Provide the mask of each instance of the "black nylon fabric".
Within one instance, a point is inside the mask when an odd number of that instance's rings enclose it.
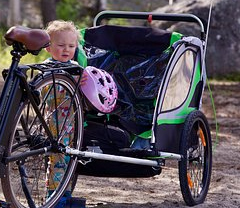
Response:
[[[155,108],[154,103],[168,62],[172,52],[168,51],[156,56],[136,55],[122,55],[114,56],[111,52],[103,55],[94,54],[91,58],[91,63],[95,66],[103,69],[109,72],[113,77],[118,89],[118,99],[116,109],[110,114],[117,115],[118,119],[122,126],[130,132],[137,135],[151,129],[153,113]]]
[[[95,145],[100,147],[104,154],[122,155],[122,152],[118,151],[121,149],[130,147],[130,135],[125,131],[117,127],[91,121],[90,120],[84,130],[84,137],[82,150],[87,150],[89,146]],[[78,174],[85,175],[108,177],[148,177],[156,175],[161,173],[161,168],[158,169],[147,166],[131,164],[101,160],[94,159],[93,161],[84,165],[78,162],[77,172]]]
[[[169,124],[157,125],[155,130],[156,140],[156,144],[155,146],[157,150],[165,152],[169,152],[173,153],[180,154],[179,145],[180,147],[180,141],[182,133],[183,127],[184,127],[184,123],[180,124]]]
[[[170,54],[161,55],[152,57],[138,56],[129,55],[120,57],[116,62],[112,74],[114,79],[117,85],[118,91],[118,100],[116,110],[112,113],[118,115],[121,125],[125,127],[129,131],[137,135],[142,133],[147,130],[151,129],[153,113],[155,108],[154,103],[168,62]]]
[[[107,50],[116,51],[121,54],[137,54],[154,55],[158,55],[168,48],[170,44],[171,35],[172,33],[167,31],[156,28],[144,27],[132,27],[109,25],[101,25],[103,26],[94,27],[85,29],[85,34],[84,38],[86,46],[94,46],[103,49]]]

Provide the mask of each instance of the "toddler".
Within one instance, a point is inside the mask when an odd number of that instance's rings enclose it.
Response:
[[[50,36],[50,45],[45,49],[51,54],[51,58],[47,59],[44,63],[53,62],[70,63],[74,64],[78,64],[77,62],[72,60],[74,57],[75,52],[78,46],[79,33],[75,25],[70,21],[56,20],[49,23],[46,29],[47,32]],[[61,154],[56,154],[49,156],[49,158],[46,181],[47,180],[48,193],[49,197],[55,189],[61,179],[61,177],[65,171],[64,168],[65,164],[70,160],[69,156],[64,156]],[[57,205],[56,208],[65,207],[67,199],[71,196],[71,183],[67,189],[65,194],[61,200]],[[73,136],[71,129],[64,137],[61,142],[66,145],[70,143]],[[54,135],[56,132],[56,120],[53,118],[48,121],[50,130]],[[62,91],[61,89],[57,89],[57,101],[61,98],[63,99],[66,92]],[[61,114],[62,115],[58,115],[58,125],[60,126],[64,122],[65,116]],[[84,72],[80,81],[80,85],[84,85],[87,79],[87,76]],[[54,108],[54,99],[47,100],[49,111],[51,111],[52,105]],[[65,102],[60,108],[64,108],[64,110],[69,107],[69,103]]]

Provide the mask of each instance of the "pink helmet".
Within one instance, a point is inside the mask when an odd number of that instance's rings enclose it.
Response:
[[[90,103],[99,111],[103,113],[107,113],[112,112],[116,104],[118,95],[117,87],[113,79],[110,74],[103,70],[96,68],[92,66],[89,66],[85,68],[83,73],[87,73],[87,78],[86,83],[81,86],[81,89],[84,94]]]

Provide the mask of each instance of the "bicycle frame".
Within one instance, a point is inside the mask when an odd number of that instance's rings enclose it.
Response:
[[[26,53],[17,46],[16,45],[11,53],[13,56],[12,63],[9,70],[6,78],[1,96],[0,111],[0,162],[1,166],[0,173],[0,177],[4,177],[4,163],[19,160],[19,158],[23,159],[30,155],[42,154],[47,151],[51,149],[51,147],[41,148],[43,149],[34,150],[28,153],[23,154],[12,157],[8,157],[3,159],[5,149],[9,138],[11,134],[11,124],[13,123],[17,110],[22,99],[24,99],[24,95],[27,95],[36,113],[41,121],[46,132],[48,136],[52,141],[53,136],[41,114],[36,103],[34,96],[26,80],[27,76],[26,73],[30,68],[26,66],[19,67],[18,65],[22,56]]]
[[[7,173],[7,169],[8,163],[13,162],[17,162],[19,173],[21,178],[22,188],[26,198],[29,207],[36,207],[28,188],[27,183],[25,179],[25,174],[26,176],[24,165],[25,161],[24,160],[29,157],[38,155],[42,155],[48,152],[63,152],[63,149],[61,145],[58,145],[58,138],[54,138],[54,137],[44,118],[38,106],[38,96],[34,93],[34,89],[27,81],[27,71],[31,69],[41,70],[37,67],[24,65],[20,66],[18,65],[22,56],[25,55],[25,51],[19,46],[22,44],[16,43],[16,46],[14,43],[14,48],[11,53],[13,57],[12,59],[12,63],[9,70],[3,70],[3,76],[5,79],[3,90],[1,95],[0,110],[0,178],[5,178]],[[27,98],[42,125],[42,128],[45,130],[46,136],[50,142],[43,146],[36,149],[31,149],[30,151],[24,152],[9,156],[7,156],[7,147],[12,133],[11,128],[20,105],[26,98]],[[51,73],[54,84],[55,82],[54,73],[55,72],[63,69],[61,68],[56,68],[48,72]],[[80,71],[75,69],[77,67],[71,67],[67,70],[77,73]],[[76,85],[75,93],[80,83],[80,75],[78,81]],[[22,117],[20,121],[23,126],[25,126],[25,122]],[[56,91],[55,83],[53,88],[55,95]],[[55,97],[55,103],[56,101],[56,96]],[[23,128],[27,129],[26,127]]]
[[[3,159],[5,150],[8,143],[9,138],[11,134],[11,125],[14,120],[14,115],[16,115],[17,110],[21,101],[27,96],[43,126],[51,143],[54,143],[53,136],[40,111],[36,102],[36,98],[31,87],[27,82],[27,71],[31,69],[30,67],[26,66],[18,66],[21,58],[26,52],[21,50],[17,43],[16,45],[11,53],[13,57],[12,59],[12,63],[8,71],[3,73],[6,78],[1,96],[0,109],[0,163],[1,167],[0,172],[0,178],[4,176],[4,169],[6,163],[26,158],[26,157],[45,153],[51,150],[53,147],[49,146],[18,155],[7,157]],[[74,67],[69,69],[72,72],[79,74],[79,70],[76,70]],[[63,68],[56,68],[50,71],[52,73],[59,70],[63,70]],[[79,84],[80,78],[76,87],[76,89]],[[54,80],[54,74],[53,77]]]

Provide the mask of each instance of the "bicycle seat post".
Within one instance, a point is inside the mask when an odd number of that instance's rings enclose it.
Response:
[[[10,52],[12,56],[12,62],[10,67],[9,70],[10,71],[17,68],[21,58],[28,53],[27,52],[27,51],[21,43],[15,42],[17,43],[13,43],[13,50]]]

